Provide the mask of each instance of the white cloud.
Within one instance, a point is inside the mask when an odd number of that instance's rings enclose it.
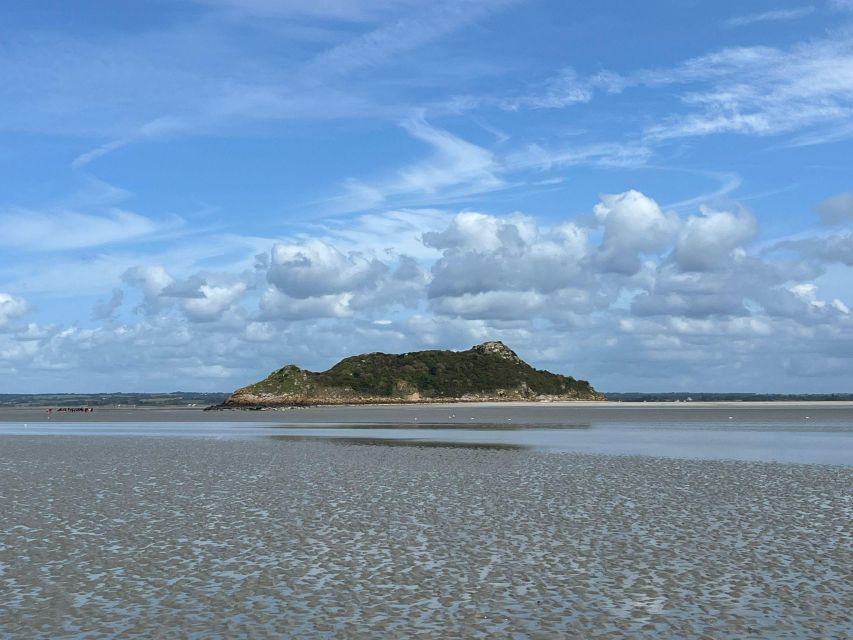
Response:
[[[342,251],[366,252],[378,255],[389,251],[407,255],[424,260],[433,259],[437,254],[436,250],[426,246],[422,241],[422,234],[441,231],[446,228],[453,216],[450,212],[439,209],[403,209],[363,214],[355,218],[341,219],[328,219],[311,227],[312,232],[324,241],[337,247]]]
[[[353,316],[351,305],[353,298],[353,293],[345,292],[299,298],[294,298],[283,293],[275,287],[270,287],[264,293],[260,301],[259,310],[259,318],[266,321],[281,320],[299,320],[323,318],[343,318]]]
[[[453,201],[462,197],[494,191],[505,187],[506,183],[499,175],[504,170],[491,151],[463,139],[446,130],[431,125],[420,115],[402,122],[402,126],[412,137],[426,143],[433,153],[426,159],[404,166],[386,179],[372,183],[351,178],[344,182],[344,193],[329,200],[329,213],[343,213],[373,208],[381,204],[393,205],[395,201],[405,198],[407,205],[429,205]]]
[[[436,309],[459,312],[461,301],[449,302],[447,298],[465,298],[465,303],[479,310],[491,302],[498,306],[511,299],[512,295],[501,297],[487,294],[498,292],[512,292],[549,293],[572,286],[580,276],[582,263],[588,252],[586,231],[571,223],[563,223],[543,232],[532,218],[520,215],[501,218],[473,212],[464,212],[457,215],[444,232],[424,234],[424,244],[443,250],[442,257],[432,265],[432,279],[427,289]],[[519,297],[516,316],[523,315],[524,305]]]
[[[450,297],[441,297],[434,300],[432,307],[435,312],[441,315],[472,319],[507,320],[517,320],[541,314],[543,306],[548,303],[548,297],[533,291],[517,291],[499,290],[474,293],[466,293]]]
[[[355,252],[345,255],[336,248],[322,241],[315,239],[307,239],[297,244],[276,244],[271,250],[271,261],[266,279],[283,293],[293,298],[302,299],[322,295],[341,293],[373,287],[381,276],[387,272],[388,266],[376,259],[371,259]]]
[[[465,210],[451,218],[411,212],[368,216],[380,224],[374,236],[364,219],[347,228],[343,222],[316,225],[316,235],[276,244],[252,270],[241,266],[251,259],[255,246],[243,244],[247,257],[226,271],[176,270],[152,262],[125,270],[124,284],[142,291],[144,314],[130,317],[110,312],[109,321],[93,327],[13,322],[26,311],[26,303],[11,295],[0,296],[0,370],[14,372],[15,385],[30,389],[79,387],[83,371],[87,387],[164,389],[191,379],[192,388],[229,389],[259,378],[288,361],[321,370],[346,354],[371,350],[402,351],[424,348],[464,348],[485,339],[505,339],[535,364],[589,379],[604,389],[642,383],[670,387],[693,383],[702,388],[757,388],[747,372],[779,372],[767,385],[786,379],[791,386],[814,367],[802,367],[807,357],[819,360],[853,358],[853,316],[844,295],[820,293],[821,257],[812,252],[827,246],[838,254],[845,236],[798,239],[798,243],[765,251],[750,245],[756,223],[749,214],[705,210],[683,218],[663,210],[652,198],[636,190],[602,197],[591,215],[548,223],[521,213],[503,216]],[[414,228],[422,224],[425,232],[417,259],[387,243],[397,230],[405,230],[407,248],[413,246]],[[106,311],[130,293],[101,302]],[[628,262],[612,261],[618,250],[632,258]]]
[[[182,367],[177,370],[182,375],[195,379],[201,378],[226,379],[233,377],[235,372],[230,368],[223,365],[202,365],[191,367]]]
[[[238,14],[265,18],[292,17],[297,16],[360,22],[377,20],[409,6],[417,6],[419,0],[251,0],[190,0],[199,4],[231,10]]]
[[[532,169],[543,171],[581,165],[588,165],[608,168],[644,166],[652,155],[652,150],[647,144],[635,142],[616,143],[608,142],[607,143],[575,144],[553,148],[534,143],[528,144],[524,148],[507,153],[501,164],[511,171],[519,171]]]
[[[114,209],[102,215],[80,213],[73,211],[63,211],[47,213],[19,209],[0,214],[0,245],[28,251],[62,251],[142,240],[176,228],[178,221],[158,222],[135,213]]]
[[[776,9],[763,12],[734,17],[725,21],[724,25],[730,27],[738,27],[750,25],[758,23],[796,20],[808,16],[814,12],[814,7],[810,6],[799,7],[801,8],[789,9]]]
[[[99,158],[136,142],[156,139],[171,134],[194,128],[184,120],[174,117],[158,117],[144,124],[133,132],[120,138],[104,143],[97,147],[81,154],[73,159],[70,166],[75,169],[79,169]]]
[[[241,298],[246,291],[245,283],[238,282],[227,286],[213,286],[205,284],[199,287],[200,297],[189,298],[183,304],[186,315],[191,320],[197,322],[208,322],[220,319],[225,312],[232,308],[235,303]]]
[[[122,289],[118,288],[114,288],[109,299],[100,301],[96,303],[93,309],[93,317],[98,320],[106,320],[112,317],[121,305],[124,298],[124,293]]]
[[[711,336],[715,335],[748,337],[759,336],[770,336],[773,332],[773,327],[769,319],[757,317],[740,317],[719,319],[679,317],[674,317],[666,320],[666,324],[671,331],[683,335]],[[646,326],[653,330],[656,328],[654,324]]]
[[[635,274],[639,271],[641,264],[641,255],[645,253],[661,253],[678,230],[679,222],[677,217],[673,214],[664,213],[656,202],[638,191],[631,190],[617,195],[603,195],[600,203],[595,206],[593,211],[597,220],[604,228],[603,242],[599,254],[599,261],[606,270],[627,275]]]
[[[805,257],[825,263],[838,263],[853,267],[853,233],[840,233],[832,235],[819,237],[808,237],[800,239],[783,241],[775,244],[771,249],[794,251]]]
[[[712,271],[725,265],[733,252],[749,241],[755,238],[758,232],[758,226],[753,216],[747,212],[737,215],[727,212],[718,212],[701,206],[702,216],[690,216],[681,228],[676,245],[675,254],[676,263],[685,271]]]
[[[29,305],[24,299],[8,293],[0,292],[0,330],[11,322],[10,321],[18,318],[25,314],[29,309]]]
[[[423,235],[424,243],[437,249],[453,249],[474,250],[486,252],[497,250],[506,244],[516,244],[532,240],[538,232],[533,218],[518,215],[505,218],[500,218],[476,212],[463,212],[456,215],[449,226],[443,232],[430,232]]]
[[[465,189],[474,189],[478,192],[492,190],[500,187],[504,184],[495,174],[497,166],[491,153],[485,149],[462,139],[445,130],[431,126],[422,118],[414,118],[403,123],[406,130],[414,137],[430,145],[434,151],[434,157],[425,162],[403,169],[400,173],[396,189],[404,192],[425,193],[434,194],[438,189],[458,185],[465,185]]]
[[[528,95],[502,101],[502,106],[507,109],[514,110],[521,108],[561,108],[575,104],[590,102],[593,97],[593,88],[588,81],[580,79],[574,68],[567,67],[554,76],[550,78]]]
[[[705,88],[697,88],[681,96],[688,113],[675,115],[647,129],[646,134],[650,139],[657,140],[731,132],[758,135],[774,135],[797,132],[849,123],[853,115],[853,51],[849,37],[841,33],[827,39],[797,44],[788,50],[761,46],[731,48],[689,60],[676,68],[638,72],[625,84],[639,84],[653,87],[674,84],[706,84]]]
[[[140,286],[147,297],[154,298],[159,296],[168,286],[174,282],[174,278],[170,275],[162,265],[142,265],[129,268],[122,276],[122,280],[128,284]]]
[[[853,221],[853,192],[844,192],[824,200],[817,205],[817,212],[824,223],[829,224],[838,224],[849,221]]]
[[[374,30],[360,35],[320,54],[305,70],[309,75],[349,73],[366,66],[375,66],[386,63],[398,56],[448,34],[509,3],[512,0],[450,0],[430,3],[427,10],[422,10],[389,22]]]
[[[726,48],[690,59],[671,67],[645,69],[623,74],[605,71],[581,78],[570,67],[558,71],[546,85],[546,89],[534,88],[529,95],[509,101],[514,109],[523,106],[557,108],[594,99],[595,93],[616,94],[642,87],[654,90],[674,86],[686,88],[677,101],[669,100],[670,114],[646,127],[637,146],[652,146],[668,140],[724,133],[734,133],[763,136],[794,134],[789,144],[814,144],[851,135],[853,122],[853,43],[848,32],[842,28],[823,39],[799,42],[786,49],[766,46],[742,46]],[[743,18],[751,22],[802,17],[804,9],[773,11]]]

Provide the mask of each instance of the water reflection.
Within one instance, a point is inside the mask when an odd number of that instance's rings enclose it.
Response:
[[[322,439],[337,443],[397,446],[528,449],[547,451],[707,459],[718,459],[853,465],[853,425],[839,422],[808,424],[777,423],[768,419],[763,422],[721,424],[718,420],[685,424],[654,424],[635,422],[549,425],[490,423],[449,425],[427,422],[420,424],[287,424],[218,422],[92,423],[0,423],[0,435],[169,437],[230,439],[235,438],[276,437],[281,440]]]
[[[314,430],[337,429],[345,428],[349,430],[373,430],[386,429],[394,431],[407,430],[446,430],[451,429],[455,431],[525,431],[533,429],[540,430],[554,430],[558,431],[571,430],[582,430],[591,429],[592,425],[588,423],[578,424],[543,424],[528,422],[511,424],[505,423],[473,423],[467,424],[427,423],[415,422],[417,423],[385,424],[374,423],[354,424],[311,424],[310,428]],[[301,425],[282,424],[278,425],[268,425],[272,428],[285,430],[290,429],[302,429],[310,425]]]
[[[818,464],[853,464],[853,433],[849,430],[787,430],[722,428],[716,425],[703,428],[693,425],[679,429],[651,427],[645,425],[530,428],[518,425],[508,428],[486,428],[434,426],[426,427],[390,427],[386,425],[360,425],[356,427],[293,427],[275,429],[280,438],[296,440],[303,438],[341,443],[405,446],[520,448],[554,452],[568,452],[684,458],[786,462]]]
[[[289,435],[273,435],[266,438],[277,441],[290,442],[322,442],[340,445],[354,445],[431,448],[468,449],[517,450],[530,449],[531,447],[522,444],[512,443],[468,442],[445,440],[402,439],[391,437],[384,438],[374,437],[364,437]]]

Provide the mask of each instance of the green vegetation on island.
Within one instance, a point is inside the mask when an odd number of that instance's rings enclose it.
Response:
[[[285,366],[261,381],[238,390],[223,404],[227,407],[270,406],[295,406],[325,404],[351,404],[409,402],[543,400],[605,400],[605,395],[598,393],[587,381],[532,368],[501,342],[486,342],[465,351],[434,350],[399,354],[372,353],[348,357],[325,372],[311,372],[294,365]]]

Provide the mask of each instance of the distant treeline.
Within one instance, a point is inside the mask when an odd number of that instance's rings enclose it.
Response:
[[[0,394],[0,406],[37,407],[66,407],[131,405],[149,407],[185,406],[190,405],[206,406],[222,403],[230,394],[225,393],[172,392],[170,393],[111,393],[89,394]]]
[[[698,402],[741,401],[853,401],[853,393],[805,394],[742,393],[665,392],[657,393],[646,393],[636,392],[614,393],[607,392],[606,397],[612,401],[637,402],[683,402],[694,401]]]

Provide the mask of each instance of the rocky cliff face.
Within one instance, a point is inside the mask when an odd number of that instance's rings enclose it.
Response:
[[[482,343],[466,351],[427,351],[399,354],[371,353],[346,358],[325,372],[311,372],[294,365],[285,366],[259,382],[237,390],[225,401],[224,406],[237,407],[276,406],[306,406],[311,405],[473,401],[602,400],[606,399],[586,381],[535,369],[526,363],[501,341]]]

